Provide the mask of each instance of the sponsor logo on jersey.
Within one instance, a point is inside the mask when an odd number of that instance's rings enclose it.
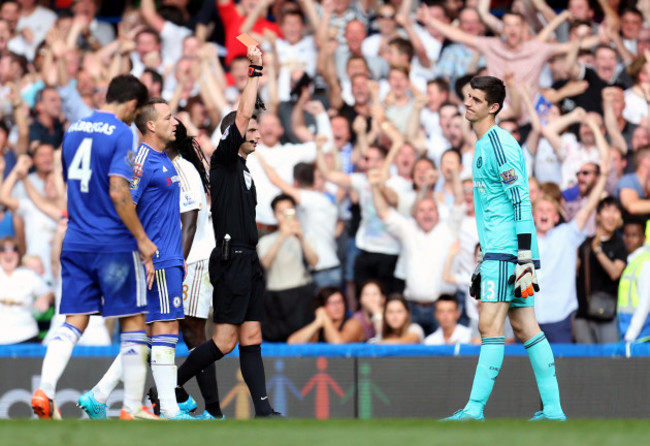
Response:
[[[164,167],[163,165],[162,172],[165,173],[168,171],[168,170],[165,165]]]
[[[514,168],[500,173],[501,179],[502,177],[502,182],[507,185],[512,183],[516,181],[518,178],[515,172]]]
[[[172,183],[179,183],[180,181],[180,179],[178,175],[174,175],[174,176],[167,178],[166,179],[167,186],[171,186]]]

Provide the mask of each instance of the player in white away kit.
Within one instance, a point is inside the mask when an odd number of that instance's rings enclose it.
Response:
[[[198,144],[193,137],[188,136],[186,127],[179,121],[176,131],[176,140],[167,146],[167,152],[179,175],[181,187],[180,207],[183,233],[183,250],[187,265],[187,275],[183,284],[183,299],[185,318],[181,322],[181,328],[186,345],[190,350],[206,341],[205,326],[211,308],[213,287],[210,282],[208,267],[208,260],[215,245],[215,241],[207,198],[209,191],[209,179],[203,163],[204,157]],[[216,376],[215,364],[211,363],[195,376],[205,404],[205,411],[195,418],[210,420],[224,418],[220,407]],[[194,411],[198,405],[192,397],[185,399],[177,393],[179,407],[187,412]]]
[[[87,326],[90,314],[101,314],[105,317],[119,317],[122,325],[121,344],[122,364],[125,373],[123,410],[133,416],[140,412],[146,374],[147,339],[145,334],[146,288],[144,263],[149,284],[153,283],[154,273],[152,257],[158,248],[147,236],[137,215],[130,191],[130,182],[133,176],[133,134],[129,127],[148,95],[146,87],[132,75],[116,76],[109,85],[106,97],[106,105],[88,117],[71,125],[65,133],[62,149],[63,176],[67,181],[69,222],[61,253],[62,289],[60,313],[66,315],[66,320],[49,344],[43,361],[40,385],[32,397],[32,407],[38,418],[61,418],[55,402],[56,385],[68,362],[73,349]]]

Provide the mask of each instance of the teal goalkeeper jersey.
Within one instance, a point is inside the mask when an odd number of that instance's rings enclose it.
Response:
[[[531,233],[531,248],[536,267],[539,267],[539,254],[535,228],[532,216],[532,208],[529,196],[528,178],[523,151],[515,139],[506,131],[494,124],[476,144],[472,165],[475,211],[481,248],[485,260],[504,260],[516,262],[518,247],[517,234]]]

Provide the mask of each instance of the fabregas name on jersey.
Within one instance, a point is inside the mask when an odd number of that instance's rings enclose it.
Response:
[[[99,122],[77,121],[68,128],[68,132],[73,132],[98,133],[102,133],[109,136],[113,134],[117,126],[103,122]]]

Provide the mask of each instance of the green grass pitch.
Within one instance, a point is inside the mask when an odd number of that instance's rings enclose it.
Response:
[[[0,420],[0,443],[4,446],[59,446],[118,446],[129,445],[144,446],[153,445],[198,446],[207,445],[230,446],[291,446],[295,445],[316,446],[332,445],[337,446],[396,446],[437,445],[462,446],[466,445],[509,446],[562,446],[637,445],[648,444],[650,436],[650,420],[570,420],[566,422],[528,422],[524,420],[496,419],[481,423],[442,423],[435,420],[320,420],[264,420],[209,422],[201,421],[170,422],[65,420],[60,422],[32,420]]]

